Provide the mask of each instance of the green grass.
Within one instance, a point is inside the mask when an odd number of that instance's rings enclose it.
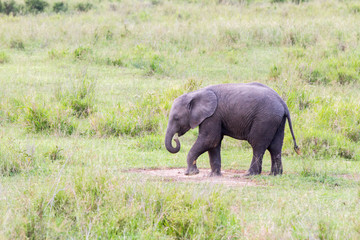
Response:
[[[12,14],[7,15],[4,9],[12,1],[1,1],[0,26],[0,211],[0,239],[80,238],[193,239],[360,239],[360,91],[359,4],[355,1],[276,1],[272,0],[224,1],[186,0],[122,1],[48,1],[42,13],[29,10],[37,1],[27,1],[29,9],[25,11],[25,1],[17,1]],[[274,88],[288,103],[297,140],[302,152],[301,156],[294,154],[292,139],[287,126],[283,151],[284,175],[275,177],[263,175],[251,178],[258,186],[235,187],[206,183],[163,181],[126,171],[135,168],[186,168],[186,155],[197,136],[197,130],[192,130],[181,138],[182,150],[174,155],[167,152],[163,144],[168,115],[173,99],[182,94],[211,84],[261,81]],[[252,154],[249,144],[225,137],[222,149],[222,169],[247,170]],[[208,155],[204,154],[198,161],[199,168],[209,168]],[[263,172],[270,172],[270,155],[264,157]]]

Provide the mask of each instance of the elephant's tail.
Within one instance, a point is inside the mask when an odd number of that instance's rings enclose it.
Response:
[[[292,124],[289,111],[286,105],[285,107],[285,115],[288,120],[289,128],[290,128],[290,132],[291,132],[294,143],[294,148],[295,152],[299,155],[301,154],[300,149],[297,144],[296,141],[292,126]]]

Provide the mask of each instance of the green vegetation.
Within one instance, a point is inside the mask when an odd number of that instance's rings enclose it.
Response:
[[[81,12],[86,12],[92,9],[93,8],[93,4],[89,3],[78,3],[77,5],[76,3],[75,9]]]
[[[67,12],[68,10],[68,4],[63,2],[55,2],[53,6],[53,11],[57,13],[63,12]]]
[[[25,6],[28,12],[29,11],[31,13],[36,13],[43,12],[48,5],[49,5],[46,1],[40,0],[25,0]]]
[[[354,0],[307,1],[291,0],[194,0],[110,1],[1,0],[0,5],[0,191],[0,239],[80,238],[189,239],[305,239],[360,239],[360,43],[360,4]],[[291,136],[287,126],[283,151],[284,175],[279,177],[259,176],[251,178],[258,186],[231,186],[209,183],[164,181],[126,171],[135,168],[186,168],[186,155],[196,138],[197,130],[192,130],[181,138],[182,148],[176,156],[168,153],[162,144],[173,99],[182,94],[211,84],[260,81],[276,90],[287,102],[302,155],[295,155]],[[225,138],[222,150],[223,169],[246,170],[249,166],[252,152],[247,143]],[[206,153],[197,160],[200,168],[209,168],[208,157]],[[266,173],[270,171],[270,156],[266,154],[262,170]]]

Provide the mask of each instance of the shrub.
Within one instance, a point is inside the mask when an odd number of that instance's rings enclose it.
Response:
[[[90,3],[78,3],[75,7],[75,9],[81,12],[86,12],[92,9],[93,7],[94,6]]]
[[[51,118],[51,131],[61,135],[71,135],[76,132],[77,125],[74,121],[72,117],[72,111],[67,110],[60,107],[57,107],[54,112]]]
[[[56,94],[58,99],[65,107],[68,107],[73,110],[73,114],[78,117],[86,117],[92,112],[94,107],[95,85],[95,81],[89,79],[86,75],[81,79],[76,81],[73,86],[71,90],[67,90],[63,92],[60,91]]]
[[[304,2],[308,2],[310,0],[291,0],[292,2],[296,4],[300,4]]]
[[[33,13],[39,13],[43,12],[48,5],[49,5],[46,1],[40,0],[25,0],[25,5],[28,12]]]
[[[26,106],[25,109],[24,119],[27,131],[32,132],[38,133],[42,132],[47,133],[57,133],[61,135],[70,135],[74,133],[77,126],[71,118],[71,112],[64,109],[60,107],[52,107],[54,108],[49,107],[44,104],[40,105],[34,102],[31,106]]]
[[[2,6],[3,12],[8,15],[13,14],[11,15],[15,15],[14,16],[21,12],[23,7],[15,2],[15,0],[9,0],[4,2]]]
[[[16,39],[12,39],[10,42],[10,48],[12,48],[20,50],[24,50],[25,48],[24,42],[22,40]]]
[[[112,40],[113,39],[113,35],[114,35],[112,31],[108,30],[107,31],[105,37],[106,40]]]
[[[282,70],[281,67],[279,67],[275,65],[270,69],[269,78],[272,79],[278,79],[281,74]]]
[[[48,131],[51,129],[50,110],[51,109],[46,108],[45,104],[42,105],[34,104],[33,105],[25,107],[25,114],[24,118],[26,125],[27,130],[30,131],[36,132],[36,133],[44,131]]]
[[[0,64],[1,64],[9,62],[9,58],[7,54],[4,52],[0,52]]]
[[[351,13],[356,14],[360,13],[360,4],[353,4],[349,6],[349,9]]]
[[[75,59],[81,59],[81,60],[85,59],[88,55],[90,52],[91,54],[91,48],[89,47],[85,47],[82,46],[78,47],[78,48],[74,50],[74,55]]]
[[[63,2],[55,2],[53,6],[53,11],[56,13],[63,12],[67,12],[68,10],[68,4]]]
[[[68,53],[68,51],[66,50],[61,50],[53,49],[49,51],[48,52],[48,56],[52,59],[59,59],[65,57]]]
[[[120,58],[112,60],[113,59],[108,58],[106,61],[108,65],[118,66],[123,67],[121,66],[125,66],[125,65],[122,59]]]
[[[46,153],[45,152],[45,157],[48,157],[51,161],[55,161],[61,159],[65,158],[64,157],[61,152],[64,150],[60,148],[58,148],[60,147],[56,145],[55,147]]]

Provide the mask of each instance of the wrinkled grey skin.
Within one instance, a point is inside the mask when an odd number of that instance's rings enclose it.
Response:
[[[172,146],[172,139],[176,133],[181,136],[191,129],[199,126],[199,132],[198,137],[188,154],[187,159],[187,169],[184,175],[192,175],[200,173],[196,165],[196,161],[199,156],[207,151],[209,155],[211,170],[210,176],[221,176],[221,158],[220,154],[221,146],[221,142],[224,136],[229,136],[241,140],[247,140],[253,148],[253,158],[249,169],[246,175],[253,175],[260,174],[262,170],[262,163],[263,155],[267,149],[271,155],[271,175],[282,174],[283,170],[281,155],[286,119],[288,119],[290,129],[294,143],[294,148],[298,153],[298,147],[293,133],[291,120],[288,108],[286,104],[276,92],[270,88],[260,83],[249,83],[247,84],[224,84],[211,86],[192,92],[183,95],[174,100],[170,113],[168,125],[165,140],[165,145],[168,151],[172,153],[177,153],[180,149],[180,141],[175,137],[176,146]]]

